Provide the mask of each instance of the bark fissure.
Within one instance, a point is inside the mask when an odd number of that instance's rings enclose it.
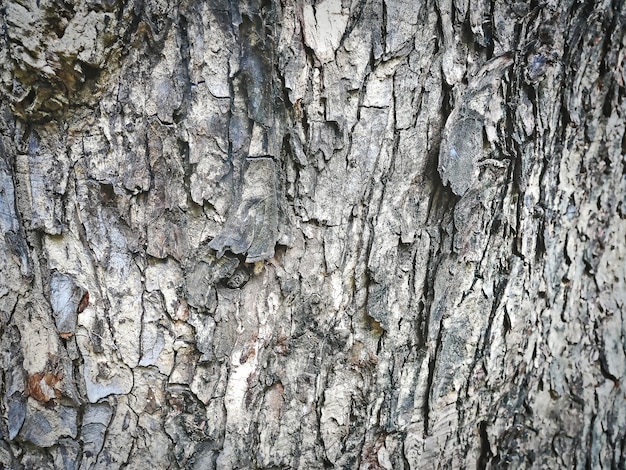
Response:
[[[0,102],[0,343],[4,352],[0,388],[0,468],[398,468],[616,468],[624,462],[624,327],[626,238],[624,160],[624,1],[548,3],[366,1],[250,2],[144,0],[134,4],[33,1],[7,1],[0,13],[0,88],[7,99]]]

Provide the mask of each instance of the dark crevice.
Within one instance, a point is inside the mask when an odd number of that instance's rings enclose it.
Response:
[[[428,372],[426,388],[426,393],[424,393],[422,408],[422,412],[424,420],[424,433],[429,434],[429,427],[431,423],[429,422],[430,408],[430,399],[433,392],[434,380],[437,364],[437,359],[443,346],[443,333],[444,329],[443,324],[443,315],[442,315],[439,322],[439,326],[435,348],[429,360],[428,367]]]
[[[488,15],[488,19],[485,20],[482,25],[485,39],[486,57],[487,60],[491,60],[494,56],[495,41],[496,39],[495,37],[493,23],[494,25],[494,1],[490,1],[489,6],[490,10]]]
[[[600,371],[603,376],[613,382],[616,388],[619,387],[619,379],[609,371],[609,367],[607,359],[606,354],[603,348],[599,348],[599,361]]]
[[[81,61],[79,61],[80,66],[82,69],[84,77],[87,80],[97,80],[100,75],[101,71],[101,69]]]
[[[538,262],[541,260],[546,252],[546,247],[544,233],[545,230],[543,222],[538,228],[536,236],[535,253],[535,261]]]
[[[183,83],[182,89],[183,93],[180,106],[173,113],[173,119],[174,123],[180,123],[187,114],[187,110],[190,104],[191,96],[191,73],[190,66],[191,62],[190,43],[188,33],[188,23],[187,19],[184,15],[180,15],[178,25],[178,29],[180,41],[180,55],[182,63],[180,67],[180,76],[179,78]]]
[[[567,247],[568,247],[569,239],[569,235],[570,234],[566,233],[563,245],[563,258],[567,266],[571,265],[572,261],[568,254]]]
[[[487,432],[487,423],[483,421],[479,423],[478,427],[480,439],[480,453],[477,465],[478,470],[486,470],[489,461],[492,456]]]
[[[591,453],[593,448],[593,432],[588,432],[587,435],[588,442],[587,443],[587,451],[585,457],[585,470],[592,470],[592,457]],[[597,417],[595,413],[592,413],[589,424],[588,429],[594,429],[595,423]]]
[[[386,47],[387,43],[387,33],[388,35],[387,26],[388,16],[386,0],[382,0],[382,7],[381,30],[381,45],[384,57],[387,53]]]
[[[464,20],[461,24],[461,33],[460,38],[462,43],[468,46],[468,50],[473,50],[477,46],[475,37],[471,27],[470,14],[469,8],[466,13],[466,16]]]

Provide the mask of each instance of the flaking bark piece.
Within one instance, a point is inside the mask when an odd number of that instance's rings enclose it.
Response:
[[[483,132],[486,116],[490,102],[494,99],[503,99],[496,94],[504,72],[514,61],[508,53],[493,59],[472,77],[466,89],[446,121],[439,154],[438,171],[444,185],[448,184],[456,196],[462,196],[472,187],[478,184],[479,164],[485,152],[483,144]]]
[[[209,247],[217,252],[218,259],[228,250],[235,254],[247,254],[245,262],[250,263],[262,260],[268,259],[274,256],[275,246],[279,238],[279,186],[277,180],[277,170],[275,161],[269,155],[259,157],[249,157],[246,162],[241,200],[236,209],[231,214],[221,232],[209,243]]]
[[[63,337],[69,337],[74,333],[76,326],[78,313],[82,312],[86,306],[85,303],[85,297],[88,303],[88,298],[86,290],[77,285],[70,276],[54,271],[50,280],[50,299],[56,325],[60,335]]]
[[[476,112],[468,111],[448,129],[446,144],[440,153],[438,169],[444,185],[448,184],[454,193],[459,196],[464,195],[476,179],[477,174],[477,163],[482,155],[483,149],[483,118]]]
[[[214,286],[224,279],[228,279],[234,274],[240,263],[239,259],[228,255],[218,259],[212,253],[205,253],[194,256],[190,264],[186,269],[185,280],[186,278],[186,298],[189,305],[198,308],[203,308],[213,311],[216,306],[216,302]]]

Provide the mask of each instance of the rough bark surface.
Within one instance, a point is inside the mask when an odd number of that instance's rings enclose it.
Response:
[[[387,469],[478,468],[626,468],[626,133],[626,8],[623,1],[385,0],[258,1],[132,0],[8,0],[0,4],[0,228],[1,467],[9,469],[135,469],[336,468]]]

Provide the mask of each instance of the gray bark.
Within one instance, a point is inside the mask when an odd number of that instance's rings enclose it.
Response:
[[[9,469],[460,468],[626,468],[626,184],[624,155],[626,151],[626,7],[622,1],[555,2],[359,0],[243,1],[148,0],[116,1],[6,0],[0,7],[0,86],[0,274],[1,394],[0,467]]]

